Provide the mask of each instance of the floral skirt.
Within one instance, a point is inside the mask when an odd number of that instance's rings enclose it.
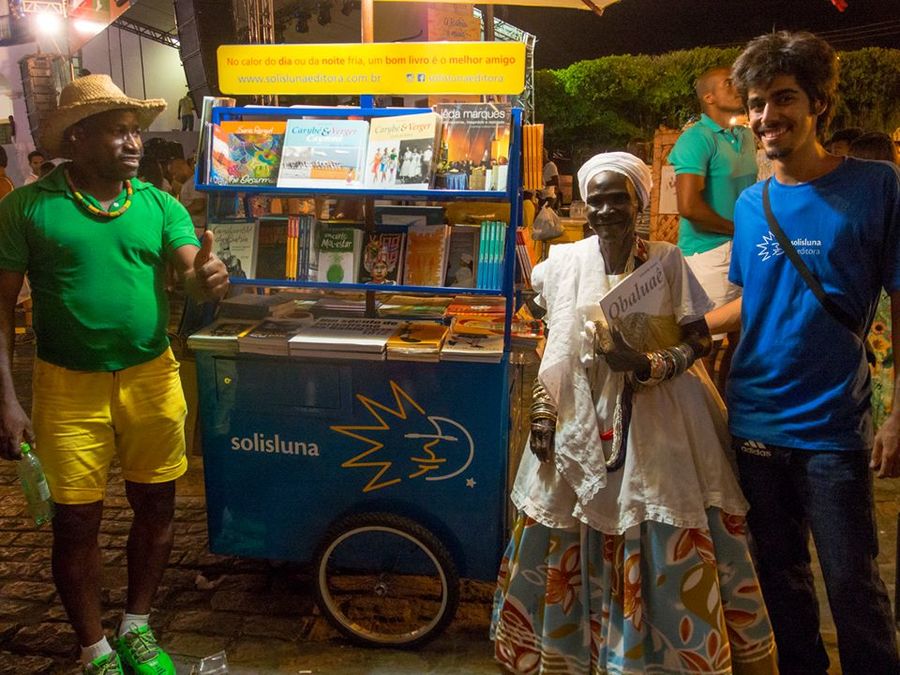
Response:
[[[608,535],[585,526],[570,530],[549,528],[520,513],[501,565],[495,598],[492,633],[497,661],[514,673],[570,674],[641,673],[728,673],[749,674],[777,673],[774,639],[747,545],[744,517],[728,515],[713,507],[707,511],[709,529],[685,529],[655,522],[644,522],[619,535]]]

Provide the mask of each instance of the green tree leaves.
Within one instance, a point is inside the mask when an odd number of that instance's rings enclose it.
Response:
[[[595,152],[624,148],[631,139],[650,141],[659,126],[679,128],[700,114],[693,87],[697,77],[711,67],[731,64],[740,52],[739,48],[723,49],[703,47],[655,56],[610,56],[576,63],[564,69],[538,71],[535,75],[536,120],[545,124],[545,144],[548,148],[561,150],[571,157],[575,166]],[[900,125],[900,50],[869,48],[840,54],[841,84],[831,129],[854,126],[890,132]]]

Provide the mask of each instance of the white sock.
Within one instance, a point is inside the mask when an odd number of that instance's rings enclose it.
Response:
[[[120,637],[131,630],[148,625],[149,614],[144,614],[140,615],[136,614],[132,614],[125,612],[118,631],[118,637]]]
[[[81,663],[86,666],[99,657],[112,652],[113,650],[106,637],[102,637],[99,641],[92,645],[81,648]]]

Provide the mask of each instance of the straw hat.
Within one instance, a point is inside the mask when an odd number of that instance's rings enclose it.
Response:
[[[108,75],[98,74],[77,78],[61,90],[58,107],[42,120],[40,136],[41,146],[53,156],[63,156],[65,143],[63,136],[66,129],[84,119],[97,114],[118,109],[132,109],[137,113],[141,128],[147,128],[166,107],[166,101],[162,99],[140,99],[130,98],[116,86]]]

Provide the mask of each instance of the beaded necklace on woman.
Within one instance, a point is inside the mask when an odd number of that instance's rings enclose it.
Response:
[[[133,188],[130,179],[124,180],[124,186],[126,194],[126,198],[122,206],[114,210],[104,210],[90,203],[75,185],[70,174],[68,169],[64,169],[64,173],[67,184],[78,204],[93,215],[108,218],[115,218],[125,213],[132,205]]]

